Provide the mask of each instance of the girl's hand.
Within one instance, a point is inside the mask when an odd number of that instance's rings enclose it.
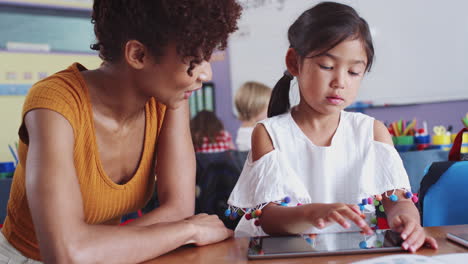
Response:
[[[310,213],[310,219],[312,219],[312,223],[315,227],[319,228],[323,228],[332,223],[335,222],[339,224],[345,228],[350,228],[350,223],[346,220],[348,219],[355,223],[359,227],[361,228],[363,232],[369,235],[373,234],[372,230],[365,221],[361,218],[361,213],[357,205],[340,203],[334,203],[330,204],[314,204],[314,206]]]
[[[404,241],[401,247],[413,253],[417,251],[423,244],[428,244],[431,248],[436,249],[438,248],[438,244],[434,238],[426,235],[424,230],[421,226],[419,222],[412,218],[408,216],[404,215],[399,215],[394,217],[390,223],[391,229],[397,232],[401,233],[401,236]]]
[[[218,217],[217,215],[210,215],[202,213],[190,217],[185,220],[192,225],[195,229],[195,234],[193,238],[187,243],[193,243],[199,246],[206,245],[219,242],[233,236],[233,231],[225,227],[223,223]]]

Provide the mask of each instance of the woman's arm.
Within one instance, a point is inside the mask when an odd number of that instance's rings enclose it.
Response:
[[[309,204],[293,207],[284,207],[271,203],[262,209],[262,214],[260,218],[260,222],[261,226],[265,232],[272,235],[289,234],[293,234],[300,233],[314,226],[319,228],[323,228],[332,222],[336,222],[346,228],[350,227],[349,223],[347,219],[351,220],[365,232],[371,235],[372,231],[365,221],[360,216],[359,208],[355,205],[350,205],[341,203],[325,204]],[[274,149],[273,145],[268,133],[263,125],[257,125],[252,134],[252,157],[253,161],[257,160]]]
[[[26,187],[27,197],[43,261],[49,263],[131,263],[144,261],[158,256],[187,243],[207,244],[222,240],[231,235],[228,231],[216,217],[203,215],[172,223],[162,223],[144,227],[126,226],[90,225],[85,222],[83,204],[80,188],[74,166],[73,152],[74,144],[73,129],[65,118],[56,112],[44,109],[30,111],[25,117],[25,121],[29,136],[29,146],[26,164]]]
[[[154,210],[135,220],[128,224],[143,226],[161,222],[166,222],[182,220],[194,214],[195,200],[195,155],[190,131],[189,120],[189,108],[188,102],[177,109],[167,109],[159,138],[157,140],[157,148],[156,167],[158,198],[160,206]]]

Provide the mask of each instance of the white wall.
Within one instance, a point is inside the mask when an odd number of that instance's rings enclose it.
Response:
[[[418,103],[468,99],[468,1],[460,0],[443,1],[439,0],[356,0],[352,1],[339,1],[353,6],[370,25],[374,40],[376,55],[372,71],[365,78],[357,100],[363,101],[371,101],[376,105]],[[246,8],[240,21],[240,29],[229,41],[233,93],[244,81],[257,80],[273,86],[285,70],[284,56],[289,44],[287,40],[287,29],[302,12],[320,2],[315,0],[240,0]]]

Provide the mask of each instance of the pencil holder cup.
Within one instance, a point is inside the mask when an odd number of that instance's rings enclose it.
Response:
[[[468,152],[468,132],[464,132],[462,138],[462,140],[461,151],[459,151],[463,154],[467,154]],[[456,136],[456,134],[452,134],[452,144]]]
[[[431,143],[431,139],[430,135],[419,135],[414,137],[414,140],[416,144],[429,144]]]
[[[433,135],[432,138],[432,145],[439,148],[447,151],[450,150],[451,146],[451,139],[450,135],[445,135],[445,134],[443,135]]]
[[[0,179],[5,178],[9,178],[13,177],[14,171],[15,171],[15,167],[14,162],[0,162]]]
[[[419,135],[414,137],[414,140],[417,146],[417,150],[423,150],[429,147],[430,147],[431,139],[430,135]]]
[[[408,151],[412,149],[414,146],[414,137],[412,136],[394,136],[396,137],[392,137],[393,142],[397,151],[402,152]]]
[[[468,132],[464,132],[462,138],[462,143],[464,144],[468,144]],[[457,133],[452,133],[451,136],[451,140],[452,144],[454,142],[457,135]]]

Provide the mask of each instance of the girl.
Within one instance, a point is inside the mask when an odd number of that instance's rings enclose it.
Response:
[[[195,152],[200,153],[210,153],[221,152],[235,149],[232,137],[228,131],[224,130],[224,125],[219,119],[214,112],[205,110],[201,111],[191,120],[190,125],[193,143],[195,148]]]
[[[104,62],[98,69],[89,70],[77,63],[41,81],[33,86],[25,100],[20,130],[19,163],[14,176],[7,210],[8,214],[0,236],[0,262],[23,263],[138,263],[158,256],[185,244],[206,245],[226,239],[231,233],[216,216],[202,214],[193,216],[195,200],[195,158],[189,127],[188,96],[211,78],[211,69],[208,61],[214,48],[224,48],[229,34],[235,30],[241,8],[234,0],[218,1],[179,0],[165,1],[141,0],[95,0],[92,15],[97,42],[92,48],[98,50]],[[143,207],[154,191],[155,178],[160,204],[158,208],[123,227],[118,226],[121,216]]]
[[[359,229],[368,234],[372,233],[371,227],[361,218],[361,210],[367,214],[373,210],[373,206],[365,204],[373,198],[383,205],[391,228],[401,233],[403,249],[415,252],[425,241],[436,249],[437,245],[434,239],[426,236],[421,226],[418,211],[412,202],[403,195],[410,197],[408,178],[398,154],[392,145],[391,137],[383,124],[366,115],[343,111],[355,98],[364,73],[371,68],[374,51],[368,24],[350,6],[325,1],[306,11],[293,23],[288,32],[290,46],[286,55],[287,70],[274,88],[268,111],[268,118],[255,127],[252,138],[252,149],[239,180],[228,201],[232,208],[227,213],[236,214],[245,213],[236,230],[236,235],[251,235],[304,233],[335,232],[345,229]],[[288,98],[290,83],[293,78],[297,78],[300,94],[300,103],[290,110]],[[361,202],[360,209],[356,204]]]
[[[266,118],[267,114],[268,103],[271,95],[271,88],[259,82],[250,81],[243,84],[236,92],[234,101],[236,109],[238,113],[238,118],[241,122],[241,125],[237,132],[236,143],[239,151],[249,151],[251,148],[251,137],[254,127],[257,122]]]

